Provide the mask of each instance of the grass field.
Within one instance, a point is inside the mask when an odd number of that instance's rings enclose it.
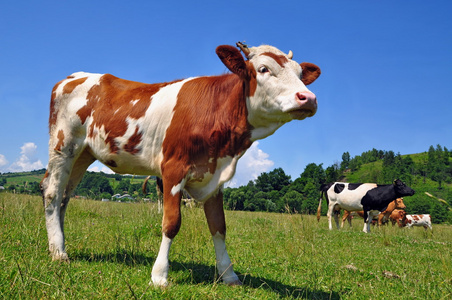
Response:
[[[231,287],[221,284],[215,271],[215,258],[213,246],[202,209],[183,209],[182,227],[172,246],[170,257],[169,287],[162,289],[149,286],[151,271],[161,239],[161,218],[153,204],[131,204],[82,200],[71,200],[66,218],[66,244],[71,263],[52,262],[48,253],[42,202],[41,197],[0,193],[0,298],[5,299],[289,299],[296,298],[319,299],[452,299],[452,226],[434,225],[433,233],[422,228],[402,229],[390,227],[374,228],[371,234],[362,234],[362,220],[355,220],[353,229],[328,231],[325,217],[318,223],[313,216],[226,211],[228,230],[227,245],[236,272],[245,285],[238,287]]]

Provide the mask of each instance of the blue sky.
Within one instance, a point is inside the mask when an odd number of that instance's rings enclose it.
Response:
[[[50,95],[53,85],[73,72],[82,71],[112,74],[126,79],[151,83],[167,81],[193,76],[222,74],[227,70],[215,54],[215,48],[223,43],[233,45],[240,40],[252,46],[270,44],[286,52],[293,50],[295,60],[315,63],[322,69],[322,76],[309,87],[317,95],[319,110],[313,118],[286,124],[273,135],[255,144],[239,163],[233,185],[245,184],[261,173],[280,167],[295,180],[309,163],[323,164],[325,168],[341,160],[342,154],[347,151],[353,156],[373,148],[409,154],[427,151],[430,145],[452,146],[452,1],[199,1],[194,2],[182,1],[109,1],[3,1],[0,8],[0,172],[22,171],[46,167],[48,160],[48,121]],[[102,170],[102,165],[94,164],[91,170]]]

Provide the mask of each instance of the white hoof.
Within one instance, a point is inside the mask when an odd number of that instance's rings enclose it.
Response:
[[[66,252],[56,252],[55,254],[55,251],[52,255],[52,261],[60,261],[69,262],[69,260],[68,256]]]
[[[151,284],[157,287],[166,287],[168,286],[168,282],[166,278],[158,276],[152,276],[150,284]]]

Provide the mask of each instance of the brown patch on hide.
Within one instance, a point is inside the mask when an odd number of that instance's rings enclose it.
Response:
[[[57,139],[58,137],[58,142],[54,149],[54,150],[59,151],[61,151],[63,146],[64,146],[64,138],[65,136],[63,130],[59,130],[58,132]]]
[[[81,78],[70,81],[64,85],[63,90],[63,94],[68,94],[72,93],[75,88],[80,85],[84,83],[87,79],[87,77],[82,77],[84,78]]]
[[[135,154],[139,153],[141,149],[137,147],[142,140],[142,133],[140,133],[138,127],[136,127],[136,129],[133,135],[129,138],[128,142],[124,147],[124,149],[125,151],[130,153],[131,154]]]
[[[49,123],[49,129],[51,129],[56,123],[57,119],[56,100],[56,90],[57,90],[59,86],[64,80],[63,80],[59,82],[53,87],[53,88],[51,96],[50,106]]]
[[[229,156],[233,157],[245,150],[251,145],[250,136],[250,126],[247,121],[247,110],[243,82],[234,74],[227,75],[197,78],[187,82],[181,87],[171,123],[167,130],[165,139],[162,146],[163,153],[162,172],[168,171],[167,168],[181,168],[191,169],[194,173],[194,177],[201,181],[205,172],[215,173],[218,158]],[[181,178],[174,181],[180,183]],[[174,165],[175,160],[178,164]]]
[[[260,55],[265,55],[270,57],[274,59],[281,67],[285,67],[283,66],[289,61],[287,57],[283,55],[278,55],[274,53],[270,52],[265,52]]]
[[[162,88],[177,81],[166,83],[148,84],[130,81],[118,78],[109,74],[105,74],[100,79],[99,83],[91,88],[88,92],[88,100],[85,106],[79,109],[77,113],[83,125],[90,116],[93,120],[88,130],[88,136],[91,137],[95,136],[96,129],[104,128],[106,134],[104,143],[109,144],[111,154],[120,152],[119,146],[115,140],[116,138],[124,136],[127,130],[128,126],[127,118],[136,119],[143,117],[151,102],[151,97]],[[128,143],[128,151],[134,152],[139,151],[135,147],[140,134],[136,133]]]

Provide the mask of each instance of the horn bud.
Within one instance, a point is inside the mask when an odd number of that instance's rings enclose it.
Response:
[[[236,46],[240,48],[240,50],[244,53],[247,58],[250,53],[250,50],[247,45],[241,42],[237,42],[236,45]]]
[[[289,59],[292,59],[293,57],[293,53],[290,49],[288,54],[289,55],[287,55]]]

